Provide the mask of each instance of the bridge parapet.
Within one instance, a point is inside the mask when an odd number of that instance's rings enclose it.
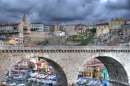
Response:
[[[115,47],[111,46],[43,46],[31,47],[17,46],[0,46],[0,52],[15,52],[13,51],[18,52],[25,52],[23,51],[28,52],[65,52],[63,53],[68,52],[130,52],[130,47],[126,46],[113,46]]]
[[[32,49],[37,50],[41,49],[46,50],[60,50],[58,49],[65,50],[130,50],[130,46],[41,46],[31,47],[17,46],[0,46],[0,50],[34,50]]]

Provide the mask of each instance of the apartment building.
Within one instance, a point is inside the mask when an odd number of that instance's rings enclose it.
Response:
[[[113,17],[109,22],[109,28],[112,29],[117,29],[121,27],[121,25],[125,24],[125,19],[121,18],[117,18],[113,19]]]
[[[43,33],[44,29],[44,25],[41,23],[31,23],[30,27],[31,25],[31,31],[42,31]]]
[[[96,35],[97,37],[101,35],[109,32],[109,23],[102,23],[100,24],[96,24]]]
[[[0,27],[0,39],[4,40],[2,41],[6,40],[7,41],[14,40],[17,42],[13,42],[16,43],[16,45],[23,45],[24,40],[23,42],[23,40],[26,35],[31,33],[30,26],[26,20],[26,16],[24,14],[22,20],[20,23],[16,23],[2,24]],[[8,42],[7,45],[10,45],[10,42]],[[13,45],[15,44],[11,44]]]
[[[75,29],[77,33],[77,34],[81,34],[86,32],[86,25],[82,24],[77,24],[75,27]]]

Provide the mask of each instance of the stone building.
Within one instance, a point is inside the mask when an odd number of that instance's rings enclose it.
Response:
[[[109,22],[109,28],[112,29],[117,29],[121,27],[122,25],[126,24],[130,24],[130,20],[129,19],[119,18],[118,17],[114,19],[112,18]]]
[[[17,45],[23,45],[24,40],[23,40],[25,36],[26,36],[31,33],[30,26],[26,20],[26,17],[24,13],[21,23],[20,21],[20,23],[16,23],[2,24],[0,27],[0,38],[4,40],[3,41],[7,39],[13,39],[17,41]],[[9,43],[8,45],[10,45]]]
[[[100,24],[96,24],[96,35],[97,37],[101,35],[109,32],[109,23],[102,23]]]
[[[66,35],[72,35],[76,34],[75,25],[77,24],[69,24],[64,26],[64,30]]]
[[[86,25],[82,24],[77,24],[75,27],[75,29],[78,35],[79,34],[85,33],[86,29]]]

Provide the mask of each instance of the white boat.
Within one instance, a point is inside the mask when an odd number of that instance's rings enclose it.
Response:
[[[2,82],[2,84],[8,84],[6,82]]]
[[[16,86],[27,86],[24,84],[19,84]]]
[[[10,86],[16,86],[16,83],[12,83],[10,84],[8,85]]]
[[[18,80],[23,80],[25,79],[21,76],[15,76],[17,77],[13,77],[13,79]]]

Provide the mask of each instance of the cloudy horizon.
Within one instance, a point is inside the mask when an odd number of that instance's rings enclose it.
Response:
[[[24,14],[26,14],[27,20],[29,22],[40,22],[44,24],[53,24],[57,23],[62,24],[74,23],[91,24],[99,23],[103,22],[107,22],[111,19],[114,18],[119,17],[127,19],[130,19],[130,0],[9,0],[0,0],[0,20],[0,24],[5,23],[20,22],[23,15]]]

